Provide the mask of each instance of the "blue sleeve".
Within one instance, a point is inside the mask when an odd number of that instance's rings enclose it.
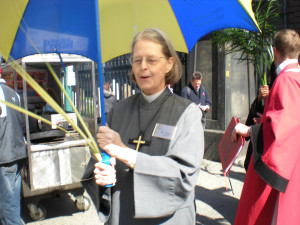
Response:
[[[205,89],[205,96],[206,96],[205,100],[205,104],[211,106],[211,102],[207,91]]]
[[[181,97],[189,99],[188,98],[187,93],[187,89],[188,88],[184,87],[181,92]]]

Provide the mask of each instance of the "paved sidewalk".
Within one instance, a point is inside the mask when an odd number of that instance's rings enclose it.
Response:
[[[197,224],[204,225],[228,225],[233,224],[242,188],[245,175],[245,171],[243,167],[244,154],[241,154],[239,158],[237,159],[230,172],[230,178],[234,193],[234,195],[230,189],[227,193],[225,179],[222,173],[221,163],[203,159],[201,167],[201,172],[197,182],[196,191],[197,220]],[[94,207],[92,206],[85,212],[79,212],[68,195],[62,199],[56,200],[49,199],[41,202],[47,211],[47,216],[45,220],[33,222],[28,219],[28,214],[24,219],[27,225],[102,225],[99,221]],[[229,189],[230,185],[227,178],[227,185]]]
[[[242,159],[237,159],[236,163],[232,166],[230,173],[229,173],[233,191],[231,190],[228,178],[225,179],[222,173],[222,168],[221,163],[207,160],[203,160],[201,167],[201,172],[197,183],[196,190],[197,221],[197,224],[206,225],[228,225],[233,224],[238,204],[242,189],[245,176],[245,171],[242,165]],[[228,191],[226,191],[226,184],[228,188]]]

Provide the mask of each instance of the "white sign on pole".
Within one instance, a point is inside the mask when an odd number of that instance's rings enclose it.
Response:
[[[66,66],[67,75],[66,73],[67,77],[67,86],[75,86],[76,84],[75,74],[73,66],[72,65],[67,67]]]

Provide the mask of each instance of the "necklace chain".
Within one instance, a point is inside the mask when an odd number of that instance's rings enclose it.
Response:
[[[157,110],[151,120],[148,121],[147,125],[146,125],[144,130],[141,130],[140,108],[140,100],[139,98],[138,107],[138,124],[139,132],[138,137],[135,141],[135,139],[129,139],[129,143],[132,144],[136,144],[136,151],[138,151],[140,147],[140,145],[147,145],[149,146],[151,142],[151,140],[149,141],[142,140],[143,137],[146,129],[147,129],[152,121],[156,118],[159,113],[161,109],[161,107]],[[163,105],[169,96],[169,94],[164,97],[164,98],[161,105]]]

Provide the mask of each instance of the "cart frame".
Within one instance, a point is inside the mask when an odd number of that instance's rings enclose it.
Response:
[[[77,142],[74,146],[74,142],[70,142],[69,146],[67,142],[64,146],[47,146],[46,149],[40,148],[31,143],[30,136],[29,124],[29,120],[28,115],[25,115],[26,132],[27,148],[28,162],[27,167],[23,169],[22,184],[22,194],[24,203],[26,204],[30,212],[31,219],[36,220],[43,220],[46,216],[46,212],[44,208],[39,203],[41,199],[51,197],[55,198],[60,197],[61,194],[66,193],[71,193],[76,198],[75,205],[79,211],[83,211],[87,210],[90,206],[90,200],[83,196],[84,190],[80,180],[71,182],[64,184],[59,184],[42,187],[35,187],[34,180],[36,175],[33,171],[37,169],[38,165],[35,165],[34,156],[37,152],[42,154],[47,152],[51,152],[54,154],[58,151],[63,151],[66,149],[70,152],[74,150],[71,148],[88,148],[86,142],[85,141]],[[23,78],[23,86],[24,108],[28,111],[28,106],[27,89],[26,82]],[[96,96],[95,75],[95,66],[92,60],[92,84],[94,96]],[[94,113],[94,128],[96,133],[97,122],[96,118],[97,116],[95,112],[96,110],[96,98],[93,99]],[[90,156],[89,149],[87,150],[87,154],[84,161],[80,164],[84,164],[81,173],[82,171],[82,175],[87,164]],[[21,63],[24,70],[26,70],[26,64],[22,59]],[[59,170],[61,168],[56,168]],[[74,175],[71,173],[72,177]]]

